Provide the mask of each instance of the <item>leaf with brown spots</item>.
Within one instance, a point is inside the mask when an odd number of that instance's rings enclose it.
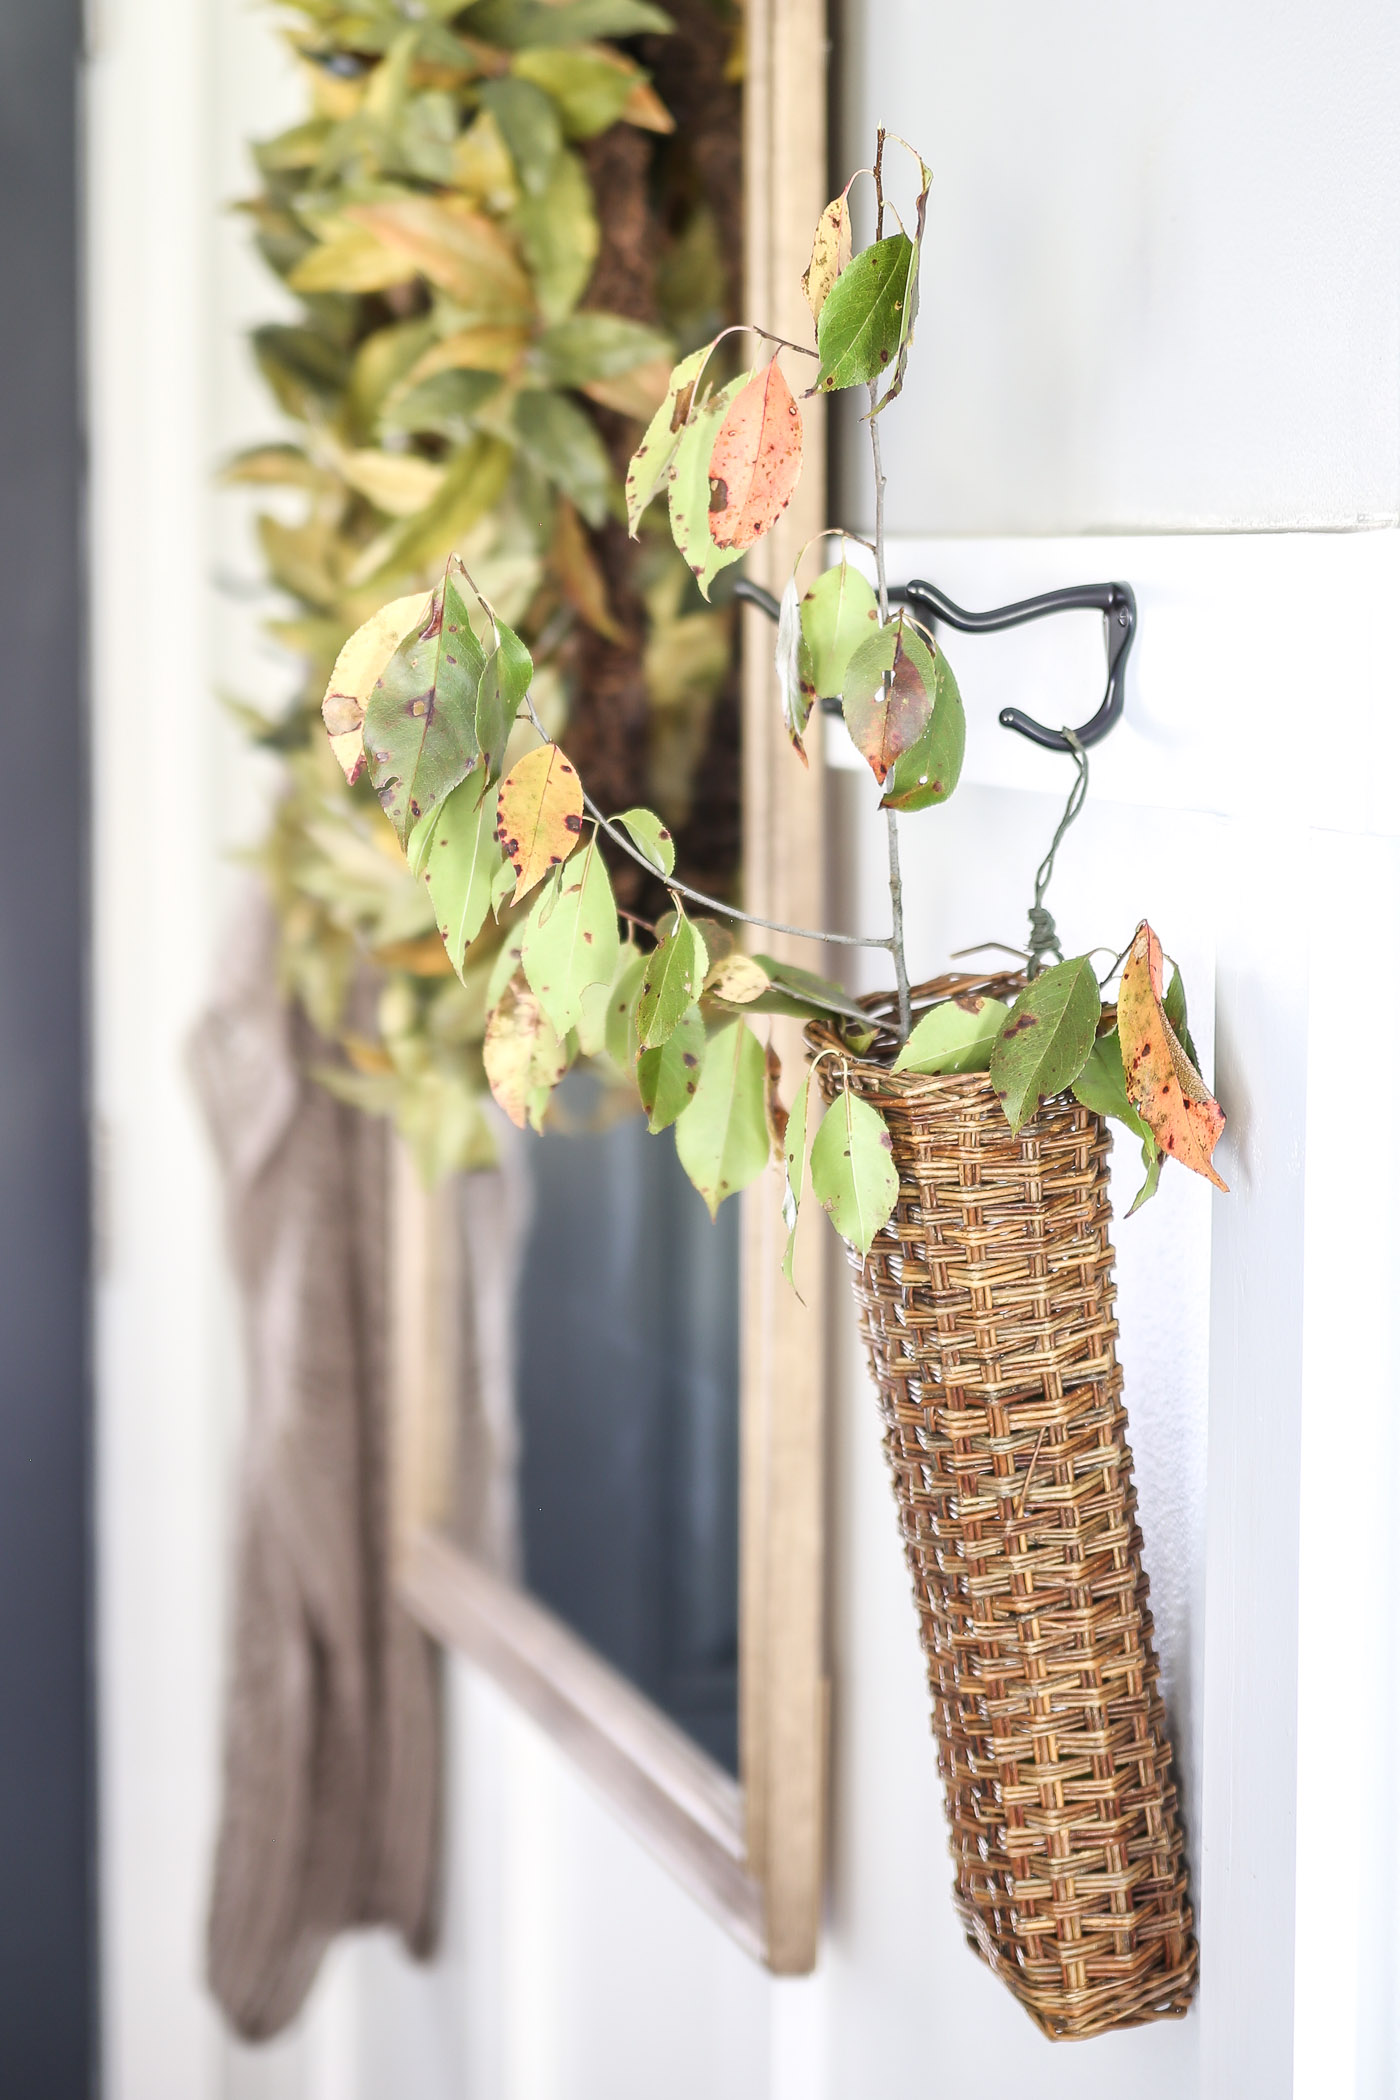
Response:
[[[714,346],[711,341],[679,362],[669,374],[665,399],[656,411],[629,465],[625,487],[629,533],[635,538],[641,516],[664,481],[690,413],[695,385]]]
[[[893,1213],[899,1194],[899,1181],[888,1130],[879,1112],[846,1087],[829,1105],[811,1146],[810,1169],[813,1194],[832,1219],[837,1230],[862,1256],[867,1255],[874,1239]]]
[[[822,309],[817,332],[821,366],[812,391],[829,391],[876,382],[898,355],[903,333],[903,316],[914,244],[900,232],[869,245],[842,271]]]
[[[616,971],[620,947],[615,900],[595,832],[581,851],[555,873],[542,891],[526,922],[522,944],[522,963],[526,978],[557,1034],[562,1038],[583,1019],[586,996],[595,986],[610,987]]]
[[[1017,997],[992,1049],[989,1068],[990,1083],[1002,1105],[1013,1132],[1019,1131],[1042,1101],[1074,1085],[1092,1054],[1102,1006],[1093,964],[1088,957],[1071,958],[1036,976]]]
[[[803,432],[800,410],[775,356],[732,400],[715,437],[709,463],[709,527],[715,546],[725,549],[747,549],[771,529],[788,505],[801,471]]]
[[[815,322],[819,319],[823,307],[840,273],[852,258],[852,235],[848,195],[849,183],[846,190],[824,208],[815,232],[810,262],[802,278],[803,289]]]
[[[882,786],[899,757],[918,743],[933,714],[937,675],[930,648],[902,615],[869,635],[850,656],[842,688],[843,715],[851,738]]]
[[[758,1178],[769,1160],[769,1141],[764,1109],[765,1069],[762,1048],[745,1022],[737,1021],[716,1033],[709,1042],[697,1094],[676,1123],[676,1148],[681,1164],[714,1217],[723,1201]]]
[[[580,841],[584,809],[582,789],[577,773],[557,745],[550,743],[535,748],[519,760],[502,782],[499,790],[497,838],[516,875],[513,901],[518,901],[553,867],[566,860]]]
[[[367,701],[363,731],[371,781],[403,844],[414,825],[430,813],[480,761],[475,725],[478,681],[485,660],[457,581],[466,574],[454,556],[421,624],[401,642],[374,683]]]
[[[698,1007],[692,1004],[683,1014],[665,1044],[642,1051],[636,1062],[637,1088],[648,1119],[648,1129],[653,1135],[673,1124],[690,1105],[698,1090],[706,1049],[705,1027]]]
[[[541,1129],[552,1090],[569,1066],[569,1055],[521,974],[514,976],[487,1020],[483,1045],[483,1066],[494,1098],[516,1127]]]
[[[385,605],[351,635],[338,653],[322,704],[322,716],[336,758],[351,785],[359,778],[365,763],[363,729],[367,704],[378,679],[403,640],[422,624],[431,603],[430,592],[403,596]]]
[[[749,375],[741,375],[692,411],[668,470],[668,504],[673,540],[696,578],[706,600],[715,575],[742,556],[742,548],[720,549],[711,534],[709,467],[715,439],[734,398],[746,383]]]
[[[933,713],[918,740],[897,758],[889,773],[880,807],[906,812],[920,811],[946,801],[959,782],[965,750],[966,730],[964,710],[957,684],[941,648],[933,652]]]
[[[1225,1116],[1205,1085],[1167,1018],[1162,999],[1162,955],[1159,941],[1146,920],[1139,925],[1121,979],[1118,1001],[1118,1027],[1128,1097],[1153,1133],[1164,1154],[1199,1173],[1223,1191],[1228,1188],[1212,1164],[1212,1154],[1224,1127]]]

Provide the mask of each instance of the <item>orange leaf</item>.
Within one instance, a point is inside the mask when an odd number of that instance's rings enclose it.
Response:
[[[500,783],[496,837],[517,878],[513,901],[527,893],[549,869],[566,859],[578,843],[583,821],[584,804],[579,776],[557,745],[550,743],[529,751]]]
[[[788,504],[800,472],[803,439],[801,414],[776,358],[737,392],[716,435],[709,466],[710,499],[708,524],[716,546],[727,549],[748,547],[769,531]]]
[[[1165,1154],[1204,1176],[1223,1191],[1228,1188],[1210,1161],[1226,1120],[1173,1031],[1162,1006],[1162,955],[1159,941],[1146,920],[1139,925],[1122,976],[1118,1000],[1119,1036],[1128,1095]]]

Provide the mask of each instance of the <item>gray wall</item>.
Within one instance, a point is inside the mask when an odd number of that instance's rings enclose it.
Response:
[[[0,824],[0,2091],[69,2100],[90,2090],[92,2041],[88,1551],[87,1215],[83,1048],[86,755],[80,672],[84,601],[79,518],[75,80],[79,12],[70,0],[10,0],[0,11],[0,275],[7,313],[0,363],[0,632],[3,642],[4,817]]]

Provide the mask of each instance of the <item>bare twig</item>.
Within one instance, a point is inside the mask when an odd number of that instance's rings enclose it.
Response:
[[[869,937],[817,930],[773,921],[747,912],[668,876],[605,817],[585,788],[582,792],[585,807],[589,815],[614,845],[675,894],[735,921],[756,926],[766,930],[805,939],[848,946],[890,950],[891,937]],[[523,701],[531,723],[544,743],[554,742],[541,722],[531,697],[528,693]]]
[[[904,923],[897,818],[894,808],[886,809],[888,872],[892,925],[888,948],[893,958],[898,1002],[900,1042],[906,1041],[911,1028],[912,1013],[904,939]],[[874,540],[880,620],[883,626],[889,618],[888,590],[885,559],[884,510],[885,485],[878,418],[878,381],[869,383],[870,414],[868,418],[871,440],[875,501],[875,525]],[[882,164],[885,135],[883,128],[878,133],[874,170],[877,218],[877,240],[883,232],[884,206],[882,183]]]

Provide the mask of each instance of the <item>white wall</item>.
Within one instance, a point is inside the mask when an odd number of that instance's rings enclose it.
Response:
[[[1095,757],[1093,803],[1063,852],[1052,900],[1067,940],[1121,942],[1144,910],[1184,962],[1230,1116],[1224,1199],[1180,1178],[1117,1235],[1127,1395],[1204,1950],[1201,2004],[1181,2025],[1051,2049],[957,1937],[919,1654],[874,1414],[845,1314],[832,1442],[833,1863],[829,1928],[816,1977],[779,1984],[752,1967],[613,1822],[549,1745],[475,1672],[452,1666],[448,1930],[440,1962],[416,1972],[376,1937],[337,1955],[300,2030],[270,2051],[230,2047],[199,1988],[199,1935],[216,1792],[216,1701],[238,1344],[219,1254],[216,1190],[180,1063],[185,1035],[216,970],[227,842],[248,832],[266,785],[207,697],[217,685],[272,699],[281,673],[254,638],[255,605],[212,588],[256,573],[237,505],[207,486],[214,459],[270,423],[237,336],[273,299],[221,204],[245,186],[240,138],[273,127],[294,98],[263,13],[237,1],[105,0],[91,79],[97,1049],[107,1230],[99,1305],[103,1857],[108,2094],[127,2100],[840,2100],[969,2089],[973,2029],[994,2052],[977,2090],[1160,2100],[1379,2100],[1400,2082],[1393,1978],[1400,1837],[1394,1806],[1396,1354],[1388,1317],[1400,1248],[1391,977],[1400,917],[1392,615],[1400,579],[1397,533],[1298,532],[1397,516],[1396,33],[1391,10],[1233,0],[1214,11],[848,0],[842,94],[853,147],[879,114],[922,144],[939,170],[916,385],[889,417],[895,573],[927,572],[971,605],[1110,574],[1137,586],[1143,625],[1126,726]],[[905,826],[915,956],[1021,930],[1031,874],[1067,784],[1062,766],[995,727],[1008,697],[1053,722],[1086,716],[1103,677],[1094,620],[952,647],[972,722],[966,787],[951,807]],[[832,778],[856,916],[880,925],[880,847],[866,790],[845,771]]]
[[[1393,260],[1400,244],[1400,133],[1394,121],[1400,14],[1381,0],[1179,0],[1169,8],[1083,0],[1038,7],[1030,0],[844,0],[839,161],[845,170],[869,162],[881,121],[922,149],[935,171],[916,369],[921,383],[887,414],[892,439],[912,467],[890,491],[893,530],[956,533],[1323,528],[1394,522],[1400,510],[1400,313]]]

